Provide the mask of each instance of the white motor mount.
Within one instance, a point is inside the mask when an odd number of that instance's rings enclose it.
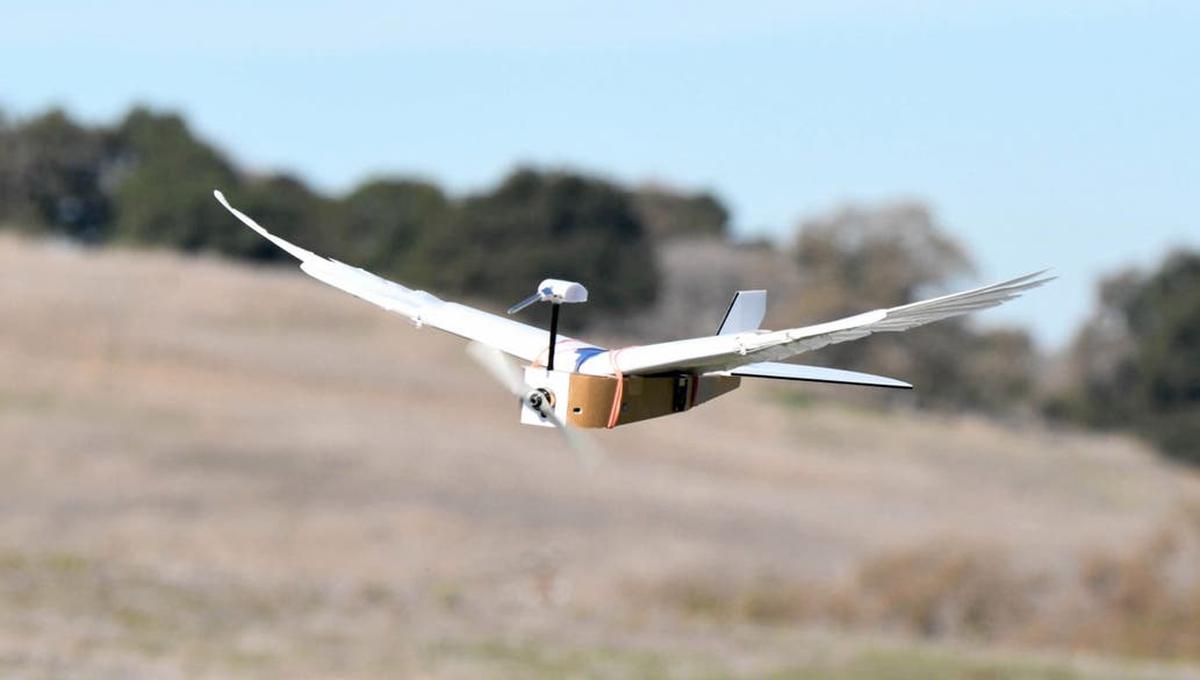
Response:
[[[552,402],[550,406],[561,422],[566,422],[568,418],[568,408],[570,377],[570,373],[563,371],[551,371],[541,367],[525,367],[524,376],[525,383],[531,388],[544,391]],[[546,418],[527,401],[523,399],[522,404],[520,421],[525,424],[538,425],[549,427],[555,427],[554,423]]]

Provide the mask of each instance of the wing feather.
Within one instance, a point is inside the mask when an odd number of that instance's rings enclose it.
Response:
[[[785,331],[789,342],[784,345],[799,343],[798,351],[805,351],[830,344],[856,339],[875,332],[900,332],[925,324],[997,306],[1018,297],[1025,292],[1042,285],[1056,278],[1044,276],[1048,270],[1042,270],[1009,280],[970,290],[938,297],[882,310],[878,317],[842,330],[827,332],[816,326]]]
[[[314,278],[387,310],[401,314],[419,325],[428,325],[490,346],[527,361],[532,361],[545,349],[547,336],[544,330],[464,305],[444,301],[426,292],[412,289],[336,260],[320,256],[271,233],[245,214],[231,206],[220,191],[214,191],[214,195],[225,208],[247,226],[299,260],[301,269]],[[563,342],[572,340],[561,336]]]
[[[756,362],[776,361],[832,344],[856,340],[878,332],[900,332],[925,324],[997,306],[1054,279],[1044,270],[990,285],[886,309],[881,309],[811,326],[775,331],[754,331],[625,348],[618,351],[600,353],[579,364],[582,373],[611,374],[614,364],[629,375],[674,371],[703,372],[725,370]],[[320,256],[268,232],[248,216],[232,207],[219,191],[213,191],[218,201],[248,227],[301,261],[301,269],[318,280],[408,318],[483,343],[531,362],[545,349],[546,331],[460,304],[443,301],[423,291],[414,290],[352,266]]]
[[[622,372],[628,374],[646,374],[675,371],[700,371],[727,370],[751,363],[781,360],[833,344],[856,340],[878,332],[901,332],[918,326],[1000,305],[1056,278],[1045,276],[1047,269],[986,286],[885,309],[881,309],[811,326],[768,332],[762,331],[726,336],[708,337],[621,349],[615,359]],[[598,359],[588,367],[588,371],[602,371],[602,367],[611,362]]]

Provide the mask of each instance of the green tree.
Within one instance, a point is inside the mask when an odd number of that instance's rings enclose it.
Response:
[[[116,129],[115,136],[119,150],[115,197],[117,209],[116,237],[127,242],[173,246],[190,252],[230,242],[214,236],[229,228],[229,216],[213,198],[211,193],[214,188],[221,188],[233,194],[238,187],[237,175],[232,165],[214,148],[196,138],[179,115],[168,113],[157,113],[144,108],[134,108]]]
[[[521,169],[512,174],[491,192],[466,198],[445,226],[431,231],[420,241],[414,260],[422,269],[414,274],[440,291],[454,291],[479,296],[504,305],[528,295],[541,279],[551,277],[578,280],[589,288],[591,300],[585,309],[573,309],[567,319],[575,324],[597,313],[634,310],[653,302],[658,280],[655,253],[625,191],[609,183],[575,174]]]
[[[108,136],[102,131],[83,127],[71,120],[63,111],[56,109],[18,125],[0,123],[0,218],[28,229],[42,229],[90,242],[102,241],[106,236],[113,208],[103,188],[104,175],[110,165],[111,145]]]
[[[343,248],[339,252],[344,253],[347,260],[370,270],[404,279],[408,275],[413,249],[426,233],[445,228],[454,207],[439,187],[431,183],[413,180],[380,179],[363,184],[336,204],[336,222]]]
[[[0,227],[14,227],[19,211],[17,207],[20,193],[17,189],[17,175],[15,162],[17,139],[15,127],[4,111],[0,108]]]
[[[726,207],[712,194],[704,192],[687,194],[656,185],[646,185],[632,192],[634,209],[651,237],[658,239],[685,237],[706,237],[723,238],[727,236],[730,216]]]
[[[1110,277],[1101,284],[1100,307],[1076,337],[1071,350],[1072,384],[1052,405],[1052,412],[1101,428],[1133,428],[1170,455],[1194,463],[1200,463],[1200,253],[1179,251],[1169,255],[1155,272],[1145,275],[1130,271]]]
[[[61,231],[75,237],[169,247],[185,251],[211,250],[254,261],[288,259],[279,250],[240,225],[211,197],[214,187],[222,190],[247,213],[273,231],[308,248],[403,281],[507,303],[524,296],[542,278],[554,276],[581,280],[590,287],[595,302],[569,316],[574,323],[596,313],[632,311],[652,303],[658,284],[656,252],[629,191],[601,180],[563,172],[516,171],[494,190],[452,201],[434,183],[386,178],[364,184],[337,201],[310,190],[300,179],[289,175],[245,176],[217,149],[196,137],[180,115],[137,107],[111,129],[86,129],[56,110],[19,126],[0,116],[0,220]],[[653,198],[663,231],[721,232],[729,216],[716,200],[706,195],[685,196],[658,190]]]
[[[316,252],[340,253],[342,245],[335,227],[336,216],[329,201],[311,191],[300,179],[285,173],[246,180],[229,193],[229,198],[243,211],[272,232]],[[261,261],[293,261],[292,257],[250,230],[218,206],[220,210],[217,221],[208,233],[205,247],[238,257]],[[203,195],[209,201],[215,204],[210,191]]]

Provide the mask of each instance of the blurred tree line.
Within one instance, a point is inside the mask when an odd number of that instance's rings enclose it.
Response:
[[[1130,429],[1139,433],[1172,456],[1191,463],[1200,463],[1200,252],[1177,251],[1169,254],[1153,272],[1130,270],[1113,275],[1100,282],[1099,307],[1078,332],[1070,350],[1067,381],[1047,404],[1048,414],[1102,429]]]
[[[286,255],[238,224],[212,199],[211,189],[222,188],[238,206],[274,231],[313,250],[415,286],[504,305],[523,297],[538,280],[551,275],[586,282],[593,302],[567,316],[570,325],[597,324],[601,332],[650,334],[665,338],[712,333],[734,290],[763,287],[772,291],[768,327],[802,325],[936,295],[969,284],[976,268],[969,255],[919,202],[849,207],[800,222],[791,244],[740,243],[730,239],[730,213],[716,196],[653,184],[631,187],[579,173],[520,168],[489,190],[453,197],[428,180],[389,177],[373,179],[340,196],[324,196],[290,174],[250,175],[193,133],[180,115],[138,107],[112,126],[83,126],[58,109],[20,121],[0,116],[0,224],[12,229],[64,237],[88,244],[127,243],[220,253],[254,261],[284,260]],[[882,334],[865,341],[831,346],[799,360],[902,377],[919,386],[913,394],[878,397],[933,408],[1048,416],[1093,427],[1135,429],[1174,455],[1200,462],[1200,254],[1176,253],[1155,272],[1121,274],[1102,283],[1100,308],[1060,362],[1071,368],[1060,384],[1047,384],[1046,362],[1024,329],[979,329],[971,319],[947,320],[910,333]]]
[[[1018,328],[980,328],[972,316],[946,320],[905,333],[877,335],[862,341],[834,345],[797,357],[798,361],[896,376],[915,383],[914,393],[842,390],[845,395],[865,394],[868,399],[946,410],[970,410],[1008,417],[1038,417],[1100,429],[1135,431],[1174,458],[1200,464],[1200,252],[1177,252],[1167,257],[1155,271],[1121,273],[1100,283],[1100,307],[1069,348],[1055,357],[1041,353],[1026,330]],[[768,288],[771,294],[766,327],[774,328],[820,322],[873,309],[899,305],[970,286],[975,265],[966,250],[947,233],[927,206],[914,201],[870,206],[852,205],[800,222],[791,244],[736,243],[724,238],[686,238],[661,242],[659,258],[663,275],[659,300],[632,329],[643,334],[668,328],[663,337],[712,333],[733,289]],[[1053,294],[1053,285],[1034,294]]]
[[[792,254],[800,268],[802,293],[793,302],[795,317],[814,319],[834,319],[871,309],[892,307],[969,287],[977,268],[965,249],[946,233],[925,204],[904,202],[870,208],[848,206],[827,216],[801,223]],[[970,317],[957,317],[923,327],[918,332],[890,333],[874,337],[867,352],[848,343],[827,347],[813,357],[825,364],[887,375],[914,376],[920,381],[913,397],[920,406],[1001,412],[1030,407],[1040,357],[1030,336],[1024,329],[980,330]]]
[[[637,309],[654,301],[659,279],[653,239],[685,232],[693,221],[705,233],[723,232],[728,217],[716,199],[706,194],[692,196],[660,189],[630,190],[603,179],[573,173],[518,169],[493,189],[456,199],[431,182],[399,178],[374,179],[337,198],[315,192],[299,178],[283,174],[253,175],[240,170],[218,150],[195,136],[181,116],[136,107],[114,126],[84,126],[57,109],[21,122],[0,118],[0,223],[23,231],[67,237],[87,244],[124,243],[167,247],[189,252],[209,251],[255,261],[284,260],[287,256],[248,230],[238,227],[210,193],[220,187],[239,207],[276,232],[307,247],[410,284],[505,304],[521,298],[542,278],[552,276],[587,281],[595,302],[571,316],[570,323],[586,322],[589,317]]]

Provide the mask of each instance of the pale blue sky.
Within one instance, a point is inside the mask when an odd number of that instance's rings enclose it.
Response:
[[[201,133],[251,169],[295,171],[324,189],[341,190],[374,173],[426,175],[459,192],[491,184],[518,162],[570,165],[628,181],[654,180],[717,192],[731,205],[738,233],[787,236],[799,217],[831,210],[847,200],[872,202],[910,196],[927,200],[979,262],[981,281],[1054,265],[1062,280],[1011,306],[986,314],[986,323],[1028,323],[1045,344],[1061,345],[1091,306],[1094,277],[1124,264],[1151,264],[1172,245],[1200,246],[1195,204],[1200,167],[1200,2],[697,2],[685,3],[540,1],[442,3],[350,2],[175,3],[130,1],[0,3],[0,106],[20,115],[60,104],[88,120],[111,121],[135,101],[183,110]]]

